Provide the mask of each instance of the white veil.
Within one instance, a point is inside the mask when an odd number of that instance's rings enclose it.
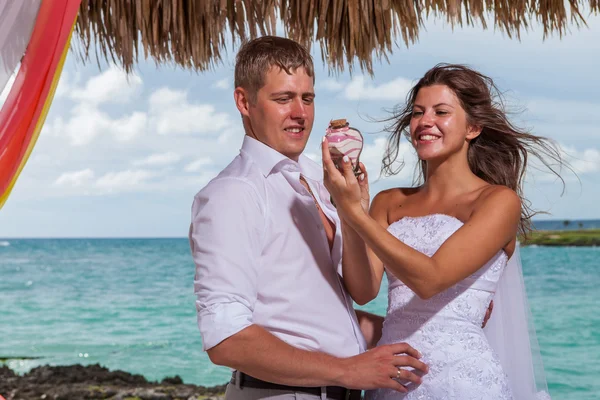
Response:
[[[515,400],[543,400],[550,399],[546,381],[539,347],[527,298],[524,282],[520,254],[520,247],[518,242],[514,254],[510,259],[500,280],[493,300],[494,304],[493,312],[484,330],[489,343],[498,355],[503,369],[508,376]]]

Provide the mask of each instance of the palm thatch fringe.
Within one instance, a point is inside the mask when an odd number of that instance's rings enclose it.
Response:
[[[309,47],[314,40],[320,43],[322,60],[329,65],[331,71],[341,71],[357,62],[361,70],[372,73],[372,60],[386,59],[399,37],[407,46],[416,41],[424,19],[430,15],[445,16],[448,23],[454,26],[481,24],[484,28],[488,28],[488,19],[493,18],[493,26],[511,37],[519,38],[522,31],[529,28],[533,21],[540,22],[545,37],[552,33],[565,34],[570,24],[577,26],[585,24],[583,12],[596,13],[600,12],[600,0],[327,0],[82,0],[76,30],[80,40],[79,54],[85,62],[93,51],[98,59],[103,58],[114,61],[130,71],[138,60],[141,46],[145,58],[151,57],[158,63],[175,63],[183,67],[201,71],[213,67],[222,60],[222,53],[226,46],[226,34],[231,33],[233,43],[276,32],[276,20],[281,19],[287,36]]]

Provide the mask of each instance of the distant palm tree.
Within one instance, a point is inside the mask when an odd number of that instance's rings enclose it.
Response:
[[[570,225],[570,220],[564,220],[563,223],[564,226],[566,227]]]

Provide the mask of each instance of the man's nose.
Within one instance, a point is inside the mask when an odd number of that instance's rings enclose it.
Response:
[[[291,118],[296,119],[306,119],[307,115],[307,105],[301,100],[303,99],[295,99],[292,103],[291,116]]]

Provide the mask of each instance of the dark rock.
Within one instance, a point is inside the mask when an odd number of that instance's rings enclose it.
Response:
[[[9,379],[17,377],[17,376],[9,367],[5,366],[1,366],[0,369],[0,380]]]
[[[161,384],[166,385],[176,385],[183,384],[183,380],[177,375],[173,377],[168,377],[164,378],[161,382]]]
[[[194,400],[198,399],[211,400],[220,400],[224,399],[225,385],[205,387],[182,383],[182,379],[178,376],[164,378],[161,383],[149,382],[142,376],[128,373],[123,371],[112,371],[97,364],[86,366],[79,365],[65,366],[43,366],[32,369],[29,373],[22,376],[16,374],[6,366],[0,367],[0,394],[8,400],[55,400],[110,399],[161,400],[172,400],[179,399]]]
[[[51,384],[55,385],[64,384],[87,383],[96,384],[102,383],[105,384],[124,385],[128,384],[135,385],[139,385],[148,383],[146,379],[140,375],[135,375],[122,371],[110,371],[106,368],[99,365],[99,364],[84,366],[78,364],[69,366],[42,366],[32,369],[29,373],[25,374],[24,379],[33,383],[40,384]]]

